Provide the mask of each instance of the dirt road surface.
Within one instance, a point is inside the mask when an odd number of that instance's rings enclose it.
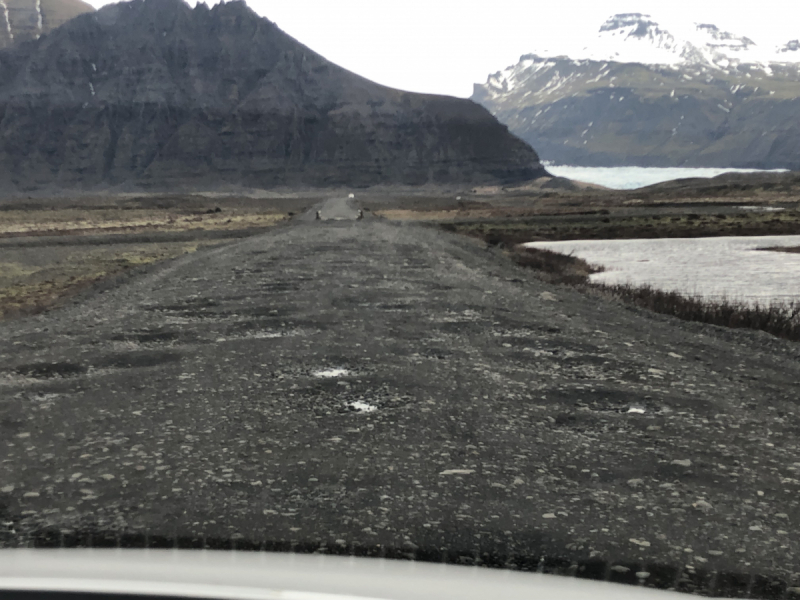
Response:
[[[413,556],[534,568],[537,564],[592,565],[608,578],[683,589],[761,595],[762,574],[783,594],[798,583],[800,502],[799,407],[800,347],[762,334],[683,323],[544,284],[497,252],[450,233],[376,220],[295,222],[265,234],[171,261],[116,287],[49,313],[0,325],[0,518],[0,546],[35,544],[48,536],[136,534],[187,540],[227,539],[349,551],[386,548]]]

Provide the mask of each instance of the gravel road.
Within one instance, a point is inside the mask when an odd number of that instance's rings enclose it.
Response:
[[[314,206],[300,215],[296,216],[294,220],[299,221],[306,222],[318,220],[323,221],[341,221],[358,220],[361,214],[360,207],[356,202],[354,197],[338,197],[330,198]]]
[[[387,547],[420,554],[435,549],[465,562],[501,557],[520,567],[558,556],[567,562],[594,559],[612,580],[638,580],[700,590],[717,571],[745,574],[713,579],[716,591],[752,589],[754,573],[780,578],[780,591],[798,585],[800,501],[799,415],[800,347],[764,335],[683,323],[544,284],[497,252],[442,231],[380,221],[299,221],[262,235],[177,259],[113,288],[50,313],[0,325],[0,518],[0,546],[27,544],[42,530],[145,532],[152,536],[325,544],[330,548]]]

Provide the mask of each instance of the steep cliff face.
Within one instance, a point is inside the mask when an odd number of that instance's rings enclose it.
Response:
[[[760,48],[748,37],[735,36],[709,24],[698,24],[690,31],[675,35],[645,15],[629,14],[613,17],[603,24],[596,40],[569,56],[525,55],[518,64],[491,76],[485,85],[476,85],[473,99],[485,106],[517,135],[535,146],[545,160],[557,163],[596,166],[636,165],[645,166],[708,166],[713,167],[800,168],[800,52],[796,40],[775,48]]]
[[[4,48],[16,43],[37,39],[63,24],[69,20],[81,14],[93,12],[94,8],[81,0],[0,0],[0,48]]]
[[[0,52],[0,108],[6,116],[0,123],[0,182],[23,188],[55,184],[70,187],[129,181],[155,186],[231,183],[264,187],[280,185],[365,185],[382,183],[511,182],[527,180],[545,174],[533,149],[513,135],[483,108],[467,100],[407,93],[379,86],[334,65],[290,37],[239,2],[191,8],[180,0],[138,0],[114,5],[77,18],[37,42]]]

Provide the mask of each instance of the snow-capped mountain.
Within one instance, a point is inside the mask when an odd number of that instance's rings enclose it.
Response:
[[[536,147],[543,159],[563,164],[669,166],[739,166],[800,168],[800,41],[796,40],[765,48],[747,37],[725,31],[710,23],[664,25],[647,14],[627,13],[614,15],[601,24],[595,36],[577,47],[525,54],[517,64],[491,75],[484,85],[476,85],[473,100],[484,105],[516,134]]]
[[[774,62],[800,62],[800,53],[791,57],[792,50],[797,50],[798,40],[775,46],[760,46],[749,38],[721,30],[716,25],[705,23],[672,23],[667,26],[655,20],[649,15],[638,13],[612,15],[600,28],[595,37],[582,47],[569,49],[566,53],[570,58],[633,63],[666,65],[699,64],[726,69],[732,64],[742,63],[753,64],[768,64]],[[549,56],[548,51],[538,51],[539,55]]]

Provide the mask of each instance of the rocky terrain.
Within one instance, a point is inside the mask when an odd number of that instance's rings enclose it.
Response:
[[[3,0],[0,4],[0,48],[5,48],[14,44],[37,39],[63,24],[69,20],[81,14],[93,12],[94,8],[81,0]]]
[[[546,174],[533,149],[510,133],[483,108],[467,100],[407,93],[379,86],[330,63],[251,11],[243,2],[229,2],[209,8],[202,2],[193,9],[180,0],[133,0],[78,17],[44,38],[0,52],[0,109],[5,115],[0,127],[0,190],[56,189],[126,184],[150,188],[188,187],[212,189],[231,184],[265,188],[281,185],[316,186],[469,182],[519,182]]]
[[[109,543],[290,549],[369,553],[531,569],[560,569],[620,581],[739,596],[781,598],[800,583],[797,564],[800,547],[790,525],[800,519],[797,431],[798,346],[764,335],[682,323],[543,283],[499,254],[461,236],[376,219],[307,221],[304,216],[267,234],[186,256],[60,310],[0,325],[0,482],[1,546]],[[329,218],[356,218],[355,209],[346,202],[317,208]]]
[[[646,15],[628,14],[610,18],[587,47],[564,54],[533,53],[522,57],[519,63],[489,77],[485,84],[475,86],[474,100],[485,106],[516,134],[536,147],[544,160],[560,164],[604,166],[621,165],[800,169],[800,56],[797,41],[782,44],[777,48],[760,48],[750,39],[724,32],[709,24],[697,24],[693,30],[674,35]]]

